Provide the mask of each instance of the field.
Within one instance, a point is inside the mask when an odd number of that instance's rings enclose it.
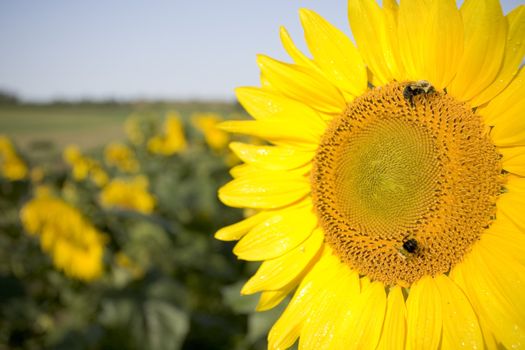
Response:
[[[66,103],[22,105],[0,105],[0,133],[10,136],[21,149],[26,152],[28,157],[32,159],[56,155],[67,145],[74,144],[87,151],[96,149],[111,141],[119,141],[125,138],[123,127],[124,121],[132,114],[144,114],[162,117],[169,111],[177,111],[185,118],[189,117],[192,113],[204,111],[218,113],[225,116],[241,112],[239,105],[219,102],[174,102],[170,103],[150,102],[120,103]]]
[[[242,263],[232,253],[233,243],[217,241],[213,236],[218,229],[243,219],[243,212],[219,203],[217,189],[230,180],[229,169],[240,162],[227,147],[230,136],[215,128],[216,123],[224,119],[246,117],[239,105],[226,103],[182,102],[160,103],[58,103],[45,105],[23,104],[0,105],[0,302],[0,349],[213,349],[265,349],[268,329],[282,310],[282,306],[263,313],[255,312],[258,296],[240,296],[240,288],[257,268],[257,263]]]

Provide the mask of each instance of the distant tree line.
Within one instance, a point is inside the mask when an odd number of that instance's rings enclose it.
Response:
[[[10,105],[19,104],[20,101],[18,97],[13,93],[8,91],[2,90],[0,90],[0,105]]]

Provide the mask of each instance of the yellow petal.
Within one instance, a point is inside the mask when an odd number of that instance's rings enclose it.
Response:
[[[296,284],[291,284],[279,290],[266,291],[262,292],[258,303],[255,310],[260,312],[269,310],[273,308],[282,302],[286,297],[296,286]]]
[[[293,148],[269,146],[258,146],[236,142],[230,143],[230,147],[237,156],[243,161],[249,164],[252,164],[265,169],[272,170],[287,170],[294,169],[306,164],[311,161],[315,154],[314,152],[302,151]]]
[[[500,147],[525,146],[525,118],[522,117],[525,115],[525,99],[522,97],[525,96],[525,70],[521,69],[519,74],[509,86],[488,105],[486,109],[479,112],[483,116],[487,115],[489,107],[494,103],[493,111],[490,111],[490,116],[497,115],[494,121],[494,127],[491,131],[491,137],[495,145]],[[506,105],[502,104],[506,101]]]
[[[520,302],[515,298],[525,299],[522,286],[516,289],[514,285],[505,285],[507,278],[514,279],[514,269],[509,269],[511,260],[506,257],[495,249],[487,250],[484,246],[476,245],[470,254],[466,256],[462,263],[457,265],[451,275],[453,279],[467,295],[473,306],[479,319],[482,319],[498,341],[508,348],[518,348],[525,343],[525,330],[523,318],[523,314],[519,315],[513,302]],[[506,277],[497,276],[491,270],[498,267]]]
[[[471,101],[471,106],[480,106],[493,98],[505,88],[516,74],[523,60],[525,52],[525,27],[525,5],[520,5],[507,15],[508,29],[505,51],[501,68],[492,84]]]
[[[296,64],[308,67],[314,70],[318,70],[318,67],[313,63],[311,59],[307,57],[296,47],[287,31],[284,27],[280,27],[280,36],[282,44],[286,51]]]
[[[328,22],[315,12],[301,8],[300,15],[301,21],[305,34],[306,41],[315,61],[322,69],[322,70],[331,82],[347,93],[353,96],[360,96],[367,88],[368,83],[367,78],[366,68],[359,52],[347,36]]]
[[[399,14],[399,41],[408,75],[411,80],[427,79],[439,90],[444,89],[456,74],[457,64],[463,52],[463,24],[455,0],[443,0],[431,2],[409,0],[401,2]],[[419,28],[425,28],[425,30],[415,30],[414,26],[415,22]]]
[[[448,93],[462,101],[468,101],[477,95],[491,84],[497,76],[501,66],[505,49],[505,44],[507,32],[507,23],[498,0],[465,0],[460,10],[463,19],[465,40],[463,55],[457,66],[457,73],[454,79],[447,88]]]
[[[308,123],[306,119],[301,122],[297,120],[294,122],[282,120],[275,118],[268,119],[255,121],[228,121],[220,123],[218,127],[223,130],[228,132],[237,133],[258,137],[280,145],[295,147],[307,150],[314,150],[319,143],[323,128],[315,127],[313,123]]]
[[[497,125],[501,120],[504,124],[510,117],[511,124],[513,117],[515,120],[517,114],[519,114],[519,105],[525,92],[525,69],[520,69],[517,75],[507,87],[497,96],[486,105],[477,108],[476,113],[483,117],[486,124],[491,125]]]
[[[240,164],[230,169],[230,173],[233,178],[237,178],[249,176],[255,176],[259,174],[260,172],[260,168],[254,166],[249,164]]]
[[[503,169],[511,173],[525,177],[525,146],[512,147],[500,148],[499,147],[498,151],[502,156],[502,165]]]
[[[399,7],[396,0],[383,0],[383,14],[387,39],[390,49],[384,52],[386,63],[395,79],[399,81],[405,80],[407,79],[400,52],[398,32],[398,17]]]
[[[483,349],[483,339],[477,317],[468,299],[458,286],[445,275],[439,275],[434,279],[441,296],[442,303],[443,319],[442,349]]]
[[[420,73],[423,62],[422,46],[426,37],[426,31],[414,30],[414,23],[420,23],[421,19],[426,24],[428,11],[429,13],[428,1],[406,0],[399,6],[397,32],[398,36],[400,53],[403,61],[403,65],[406,71],[406,78],[413,80],[429,79]]]
[[[500,215],[496,221],[484,233],[482,239],[483,245],[488,246],[500,247],[504,251],[520,263],[525,266],[525,235],[522,230],[518,229],[509,219]]]
[[[217,231],[215,235],[215,238],[220,240],[227,241],[239,240],[241,238],[251,229],[258,224],[265,220],[274,213],[270,211],[262,211],[254,215],[236,223],[222,228]]]
[[[383,12],[375,0],[361,0],[357,1],[348,1],[348,13],[350,25],[359,50],[368,67],[372,72],[379,85],[383,85],[393,80],[394,77],[390,70],[385,58],[385,53],[391,52],[390,42],[388,36],[386,24]]]
[[[319,291],[324,289],[325,285],[338,277],[337,272],[341,270],[341,263],[331,254],[331,250],[325,246],[320,258],[309,273],[305,276],[286,309],[270,331],[268,337],[268,349],[286,349],[293,345],[299,336],[302,328],[312,311],[312,305],[317,301]],[[348,291],[356,290],[351,286],[349,286]]]
[[[250,115],[256,119],[275,118],[283,118],[283,120],[299,121],[307,119],[311,119],[313,123],[318,123],[319,118],[324,121],[331,120],[333,116],[319,111],[315,111],[303,103],[284,96],[276,91],[268,90],[268,88],[244,87],[240,87],[235,90],[238,100]],[[324,129],[325,125],[320,125]]]
[[[411,286],[407,302],[407,347],[410,349],[437,349],[440,343],[442,327],[442,306],[441,299],[434,280],[430,276],[425,276]]]
[[[252,294],[260,291],[281,289],[288,284],[298,276],[314,258],[318,252],[323,242],[324,236],[320,228],[313,231],[312,235],[298,246],[287,253],[274,259],[267,260],[263,262],[254,276],[248,280],[241,291],[242,294]]]
[[[290,98],[304,103],[314,109],[331,114],[340,114],[346,107],[346,101],[337,88],[325,78],[314,70],[306,68],[307,67],[288,64],[275,60],[263,55],[258,55],[257,62],[261,71],[275,89],[284,95]]]
[[[340,315],[352,308],[352,301],[356,300],[357,294],[353,294],[348,293],[347,289],[351,290],[354,279],[351,278],[357,274],[350,271],[347,267],[338,262],[338,266],[334,266],[331,270],[326,272],[329,276],[323,276],[323,279],[318,279],[319,288],[315,291],[316,297],[309,306],[310,311],[301,331],[299,342],[299,349],[337,349],[342,347],[337,345],[342,336],[347,334],[346,330],[341,329],[342,324],[339,318]],[[350,344],[346,344],[347,347],[352,348]]]
[[[296,202],[307,195],[310,191],[310,184],[308,179],[304,177],[290,176],[289,174],[281,172],[271,173],[266,171],[256,175],[241,177],[235,179],[219,189],[219,197],[223,203],[229,206],[243,208],[256,208],[269,209],[282,207]]]
[[[385,319],[383,329],[378,347],[378,349],[384,350],[395,349],[405,349],[406,323],[406,307],[403,295],[400,286],[396,286],[391,288],[388,295],[387,305]]]
[[[525,217],[523,214],[523,208],[525,208],[525,179],[515,176],[508,176],[506,186],[507,192],[500,195],[496,203],[498,210],[498,215],[501,213],[523,231],[525,232]],[[499,220],[499,215],[498,217],[496,224]]]
[[[383,283],[377,282],[372,282],[364,289],[355,303],[355,312],[358,317],[354,325],[346,330],[345,341],[346,346],[351,349],[375,349],[380,339],[386,308],[386,297]]]
[[[289,208],[281,210],[273,216],[256,226],[238,242],[233,251],[240,259],[253,261],[271,259],[276,258],[292,250],[306,240],[311,234],[317,223],[317,219],[312,210],[311,203],[310,205]]]

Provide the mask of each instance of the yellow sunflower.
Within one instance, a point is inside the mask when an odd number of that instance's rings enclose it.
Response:
[[[42,249],[52,257],[54,265],[68,276],[88,282],[100,278],[104,271],[103,258],[107,237],[89,222],[78,210],[59,198],[53,197],[46,188],[38,188],[36,196],[25,204],[20,212],[21,221],[26,231],[30,234],[39,237]]]
[[[244,286],[242,294],[262,293],[257,310],[270,310],[295,290],[291,301],[268,335],[269,349],[286,349],[299,340],[299,349],[432,349],[525,347],[525,93],[524,70],[519,68],[525,52],[525,7],[521,5],[504,17],[498,0],[465,0],[459,10],[454,0],[427,1],[405,0],[382,0],[382,8],[373,0],[350,0],[348,15],[357,48],[348,37],[311,10],[299,11],[311,59],[296,48],[285,29],[281,29],[281,40],[294,63],[285,63],[260,55],[257,60],[261,73],[262,87],[244,87],[236,90],[239,101],[255,120],[223,122],[222,129],[267,139],[272,145],[258,146],[235,142],[230,146],[245,164],[232,169],[233,180],[219,190],[219,198],[229,206],[255,209],[257,214],[217,232],[217,239],[239,241],[233,251],[242,260],[263,261],[258,271]]]

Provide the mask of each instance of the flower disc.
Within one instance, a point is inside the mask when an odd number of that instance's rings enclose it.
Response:
[[[333,120],[323,136],[315,158],[311,179],[314,205],[327,241],[341,260],[364,275],[389,285],[409,285],[426,275],[435,275],[447,272],[462,258],[489,225],[495,214],[495,202],[502,185],[500,157],[480,119],[472,110],[448,95],[438,92],[421,93],[409,99],[403,93],[408,84],[394,82],[384,87],[373,89],[353,101],[343,114]]]

